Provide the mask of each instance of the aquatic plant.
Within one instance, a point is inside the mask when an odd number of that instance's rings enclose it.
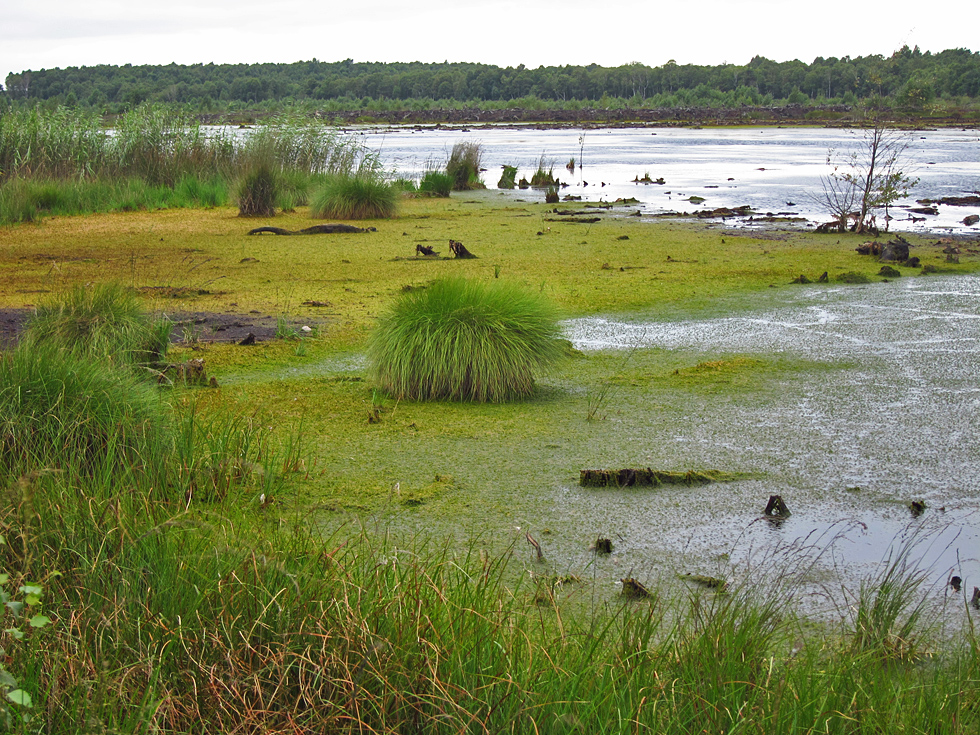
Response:
[[[367,345],[374,377],[379,386],[395,396],[419,400],[447,399],[498,402],[530,396],[533,392],[535,372],[555,364],[564,354],[554,308],[539,295],[515,284],[495,282],[491,284],[459,278],[435,281],[429,287],[405,292],[380,320]]]
[[[551,187],[557,185],[558,181],[554,176],[553,172],[554,168],[554,161],[546,158],[543,153],[538,162],[537,168],[530,181],[531,186],[538,187]]]
[[[513,166],[504,165],[502,173],[497,185],[501,189],[514,189],[516,185],[515,178],[516,180],[517,167]]]
[[[324,184],[314,195],[311,202],[311,214],[314,218],[371,219],[391,218],[397,215],[398,193],[392,185],[378,176],[363,174],[358,175],[339,175],[328,178]]]
[[[418,188],[419,192],[424,195],[434,197],[449,197],[453,187],[453,179],[449,174],[434,170],[430,170],[425,173],[420,181]]]
[[[459,141],[453,145],[446,167],[446,173],[453,179],[453,190],[461,191],[465,190],[486,188],[480,178],[483,151],[481,143],[470,141]]]

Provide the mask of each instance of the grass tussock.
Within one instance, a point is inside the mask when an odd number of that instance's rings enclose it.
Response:
[[[166,408],[156,388],[129,371],[125,371],[91,355],[66,350],[53,343],[32,345],[23,344],[11,353],[0,357],[0,443],[2,450],[0,469],[8,477],[49,470],[65,473],[74,478],[81,476],[115,477],[146,473],[160,480],[164,459],[171,449],[167,432]]]
[[[434,282],[429,287],[404,293],[381,320],[367,344],[375,380],[382,389],[396,396],[416,400],[468,400],[482,402],[498,402],[529,397],[533,393],[535,373],[556,363],[564,354],[555,310],[544,298],[518,285],[505,283],[486,284],[473,280],[454,278]]]
[[[139,366],[152,366],[162,361],[168,352],[172,323],[165,319],[153,319],[147,315],[136,292],[120,284],[110,283],[87,285],[78,285],[55,298],[39,305],[27,323],[22,340],[27,347],[49,345],[90,355],[96,359],[112,363]]]
[[[394,186],[377,176],[365,174],[358,175],[329,177],[311,199],[311,216],[318,219],[339,219],[350,220],[373,219],[384,219],[396,216],[399,196]]]
[[[480,178],[483,152],[480,142],[466,141],[460,141],[455,143],[450,153],[446,168],[446,173],[453,181],[452,190],[461,191],[486,188]]]

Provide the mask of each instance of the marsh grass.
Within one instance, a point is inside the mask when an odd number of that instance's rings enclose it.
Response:
[[[446,166],[446,174],[450,176],[453,182],[452,190],[461,191],[486,188],[480,178],[483,152],[480,142],[464,141],[457,141],[451,151]]]
[[[646,601],[622,601],[586,612],[567,607],[562,593],[538,596],[512,547],[490,555],[479,547],[353,528],[344,535],[318,537],[304,513],[225,501],[204,512],[151,502],[137,494],[111,500],[94,488],[58,489],[65,477],[50,474],[13,484],[0,519],[5,532],[18,528],[16,542],[3,547],[4,567],[18,579],[46,579],[45,609],[59,624],[19,640],[13,664],[22,686],[32,692],[44,717],[14,731],[81,734],[91,722],[128,731],[208,732],[212,731],[407,732],[658,732],[968,732],[977,727],[976,652],[971,648],[932,668],[889,666],[828,643],[820,631],[806,638],[783,600],[758,591],[775,589],[756,580],[727,591],[674,596],[659,590]]]
[[[530,397],[534,391],[534,374],[553,365],[564,355],[555,309],[543,298],[520,285],[496,282],[488,284],[470,279],[452,278],[434,282],[427,288],[404,293],[380,321],[369,341],[367,349],[374,377],[380,387],[397,397],[415,400],[462,400],[482,402],[497,402]]]
[[[447,173],[431,170],[425,173],[421,179],[418,187],[419,193],[425,196],[445,198],[450,196],[453,186],[453,178]]]
[[[0,466],[8,477],[52,469],[72,477],[124,477],[145,473],[158,482],[162,479],[165,459],[169,451],[166,408],[155,387],[131,373],[79,351],[69,351],[55,343],[23,344],[0,359],[0,440],[2,451]]]
[[[169,349],[172,322],[164,318],[155,319],[148,316],[136,292],[118,283],[109,282],[90,286],[76,285],[57,297],[39,305],[27,322],[22,340],[28,346],[52,345],[65,350],[80,352],[111,364],[139,366],[153,366],[164,360]]]
[[[351,220],[392,218],[397,215],[398,192],[390,183],[375,175],[362,174],[330,176],[315,193],[311,202],[311,216],[318,219],[338,219]]]
[[[106,130],[100,117],[61,107],[48,113],[39,109],[9,111],[0,116],[0,222],[31,222],[50,214],[163,208],[177,206],[217,206],[225,203],[231,190],[246,212],[266,213],[275,207],[289,208],[306,204],[310,177],[331,174],[380,174],[379,158],[352,139],[321,123],[286,113],[244,136],[202,127],[192,116],[174,106],[142,105],[114,119],[112,128]]]

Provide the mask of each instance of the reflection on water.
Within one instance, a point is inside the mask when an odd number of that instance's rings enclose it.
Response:
[[[570,186],[562,191],[590,201],[635,197],[646,215],[673,210],[689,212],[747,205],[762,213],[795,213],[813,222],[830,219],[814,197],[821,193],[820,178],[830,172],[826,160],[829,149],[847,152],[861,147],[861,131],[817,128],[723,128],[706,130],[658,128],[575,130],[550,130],[482,128],[469,131],[402,128],[360,130],[362,141],[372,149],[380,150],[383,162],[402,176],[417,177],[427,169],[444,164],[455,141],[479,141],[484,149],[485,183],[494,189],[504,164],[519,166],[518,176],[530,179],[541,158],[553,163],[555,175]],[[904,170],[921,180],[913,192],[915,199],[957,196],[976,190],[980,179],[980,138],[976,131],[916,131],[911,137]],[[913,230],[949,228],[955,231],[969,230],[960,221],[979,208],[941,206],[939,216],[926,216],[922,222],[913,223],[907,210],[895,210],[892,229]],[[508,197],[537,201],[543,199],[539,191],[507,192]],[[666,180],[663,186],[631,183],[645,175]],[[572,173],[564,168],[572,157],[577,161]],[[699,205],[688,201],[691,195],[706,199]],[[913,199],[901,203],[915,207]]]

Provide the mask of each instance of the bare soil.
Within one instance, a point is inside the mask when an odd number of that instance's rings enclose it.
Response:
[[[175,322],[171,340],[176,345],[195,337],[201,340],[211,342],[240,342],[252,334],[257,343],[275,338],[277,327],[277,320],[275,316],[256,313],[243,314],[208,312],[185,312],[167,315]],[[24,308],[1,308],[0,313],[0,348],[14,346],[32,310]],[[289,324],[298,328],[302,323]]]

